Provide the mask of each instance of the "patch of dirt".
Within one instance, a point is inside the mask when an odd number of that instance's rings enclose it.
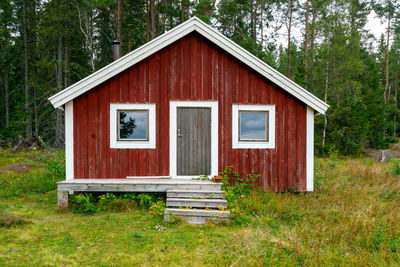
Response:
[[[14,164],[8,165],[2,169],[1,168],[0,173],[10,170],[14,171],[18,173],[25,173],[29,171],[31,169],[29,168],[30,164],[28,163],[16,163]]]
[[[399,143],[395,143],[390,145],[390,150],[393,151],[400,153],[400,141]]]

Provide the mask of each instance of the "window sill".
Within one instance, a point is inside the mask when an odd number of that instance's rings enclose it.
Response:
[[[245,141],[247,142],[235,142],[233,145],[233,149],[273,149],[275,148],[275,144],[271,142],[249,142]]]

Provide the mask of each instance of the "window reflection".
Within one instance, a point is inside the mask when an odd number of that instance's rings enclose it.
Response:
[[[120,140],[148,140],[148,111],[147,110],[143,111],[118,111],[119,120],[119,134],[118,136]]]
[[[240,125],[239,134],[239,141],[251,141],[255,140],[264,141],[268,141],[268,136],[267,132],[268,124],[267,125],[268,112],[262,111],[263,112],[241,111],[239,113],[239,121]]]

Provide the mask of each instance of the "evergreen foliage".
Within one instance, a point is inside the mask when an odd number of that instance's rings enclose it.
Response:
[[[6,0],[0,2],[0,144],[6,147],[16,141],[19,135],[26,137],[39,136],[50,146],[63,147],[63,112],[52,108],[48,101],[48,97],[112,62],[111,40],[121,41],[121,55],[126,54],[195,15],[215,27],[222,33],[326,102],[331,106],[326,116],[316,116],[316,152],[327,153],[332,147],[344,154],[358,154],[367,148],[384,148],[400,134],[400,119],[398,98],[400,63],[400,7],[396,0],[222,0],[218,1],[208,0],[55,0]],[[373,10],[388,29],[377,41],[365,28],[368,16]]]

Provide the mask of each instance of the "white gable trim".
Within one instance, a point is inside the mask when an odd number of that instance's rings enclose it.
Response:
[[[267,64],[250,53],[196,17],[194,17],[131,52],[78,82],[49,98],[54,107],[57,108],[114,76],[174,42],[193,31],[197,32],[257,72],[309,106],[323,115],[330,106],[271,67]]]

